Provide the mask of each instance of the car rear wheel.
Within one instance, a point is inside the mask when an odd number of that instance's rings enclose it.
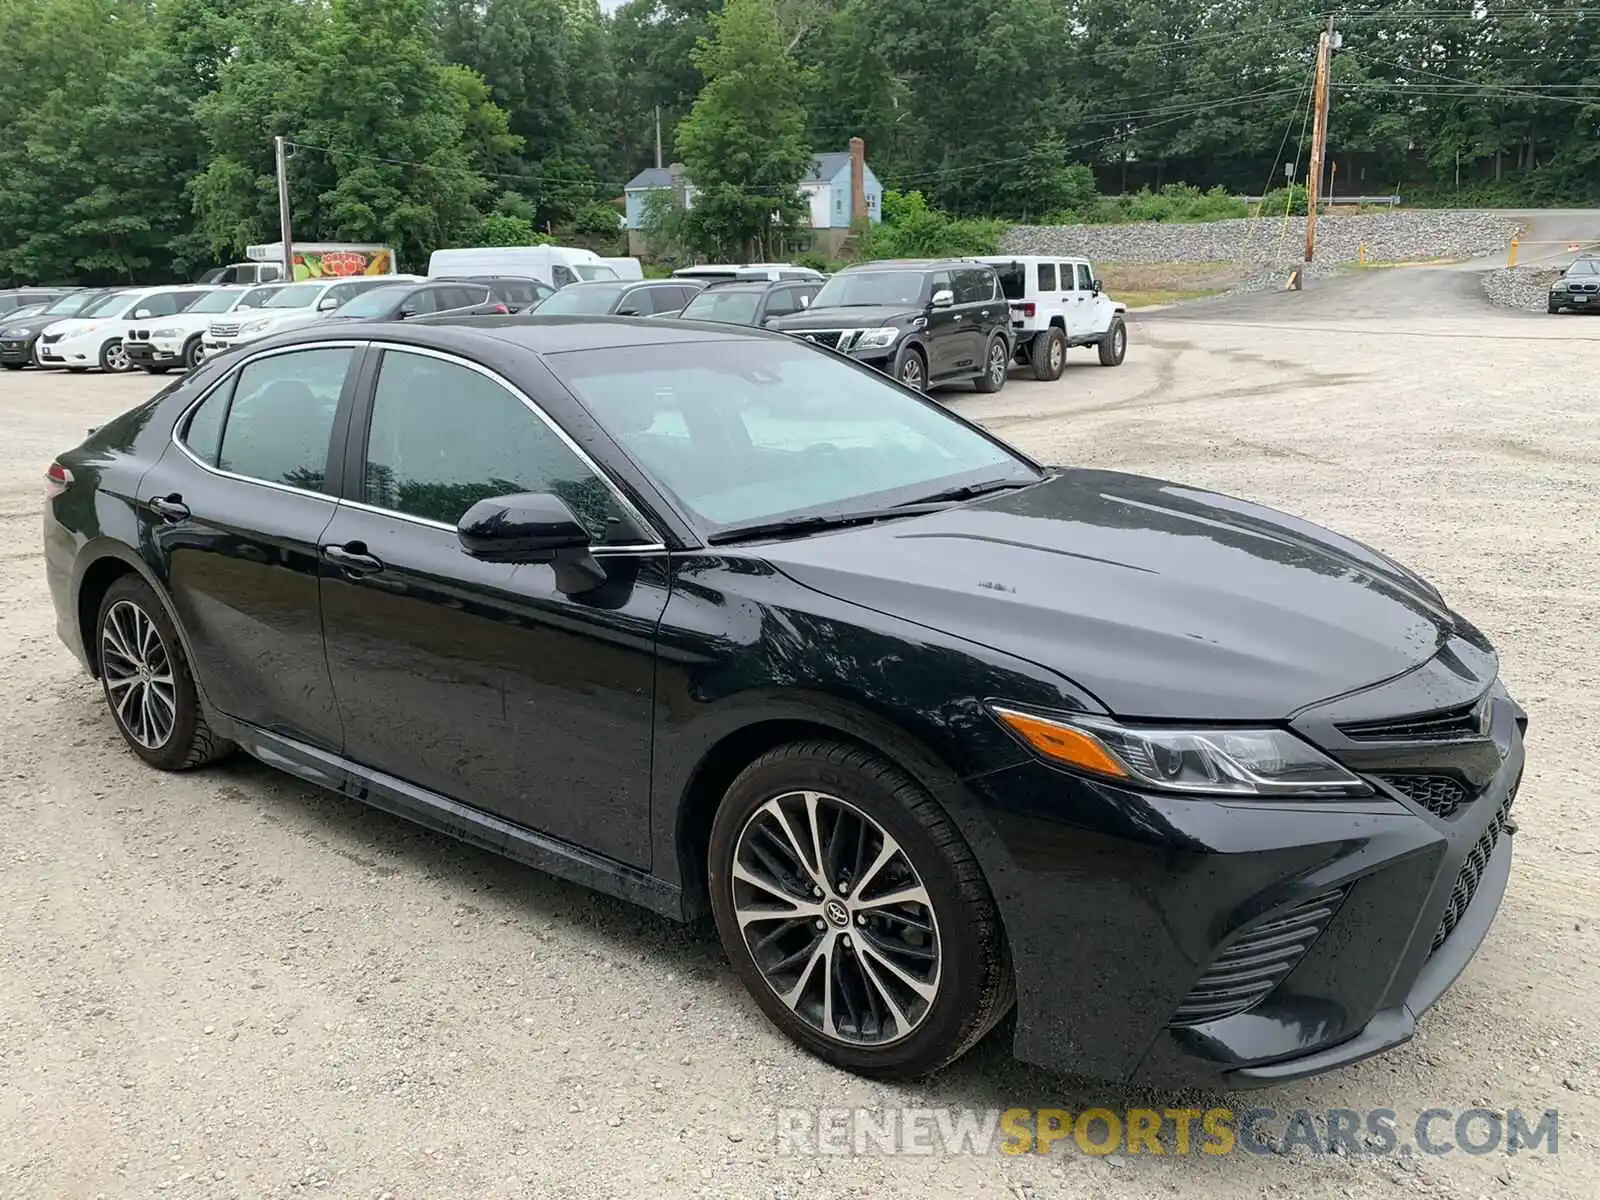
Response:
[[[997,908],[981,871],[955,826],[924,789],[888,762],[863,749],[823,740],[779,746],[747,767],[728,790],[713,821],[707,877],[718,933],[739,977],[768,1018],[797,1044],[833,1065],[866,1075],[890,1078],[920,1077],[952,1061],[981,1039],[1009,1009],[1015,996]]]
[[[103,690],[114,721],[131,750],[144,761],[163,770],[183,770],[199,766],[225,755],[232,747],[210,729],[200,706],[196,686],[179,638],[160,601],[143,579],[127,574],[113,583],[100,603],[97,621],[97,654]]]
[[[1121,317],[1113,318],[1111,324],[1099,343],[1099,363],[1103,366],[1118,366],[1123,362],[1126,355],[1127,337],[1125,324]]]
[[[994,393],[1000,391],[1006,383],[1011,354],[1005,339],[999,336],[995,336],[990,339],[985,352],[983,372],[974,380],[976,389],[980,393]]]
[[[169,366],[143,365],[142,369],[146,372],[153,375],[163,375],[169,372],[171,368]]]
[[[185,368],[192,371],[203,361],[205,354],[201,338],[197,335],[184,344],[183,359]]]
[[[6,370],[17,371],[23,370],[26,364],[18,363],[0,363]]]
[[[1061,328],[1053,327],[1033,337],[1030,352],[1030,363],[1036,380],[1053,382],[1061,377],[1065,366],[1066,338]]]
[[[114,339],[104,344],[99,355],[99,365],[102,370],[109,373],[125,373],[131,369],[132,364],[120,339]]]
[[[897,356],[894,369],[895,377],[904,385],[918,391],[926,391],[928,384],[926,362],[920,350],[914,346],[903,346]]]

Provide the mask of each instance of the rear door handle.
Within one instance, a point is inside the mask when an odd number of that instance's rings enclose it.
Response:
[[[166,523],[177,523],[190,517],[191,513],[179,494],[174,493],[165,497],[155,497],[148,501],[148,507]]]
[[[385,568],[381,560],[367,552],[364,543],[353,542],[342,545],[331,545],[322,547],[324,557],[350,575],[365,575],[380,572]]]

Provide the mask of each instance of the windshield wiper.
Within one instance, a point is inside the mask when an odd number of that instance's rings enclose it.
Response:
[[[900,508],[966,500],[983,495],[1006,490],[1013,490],[1032,486],[1040,480],[995,479],[954,487],[912,500],[895,507]]]
[[[835,514],[814,514],[734,526],[710,535],[707,539],[708,544],[723,544],[774,537],[802,535],[820,531],[874,523],[879,521],[913,516],[938,510],[942,504],[912,502],[885,508]]]

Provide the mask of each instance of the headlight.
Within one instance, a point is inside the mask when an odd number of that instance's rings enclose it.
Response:
[[[268,328],[272,322],[268,319],[258,319],[244,323],[239,330],[240,334],[247,334],[260,332]]]
[[[900,335],[900,330],[892,327],[882,327],[865,331],[860,336],[855,344],[855,348],[864,348],[871,349],[886,348],[894,344]]]
[[[0,329],[0,337],[7,338],[25,338],[30,336],[30,331],[26,328],[19,327],[8,329]]]
[[[1213,795],[1268,797],[1311,794],[1352,796],[1372,794],[1367,784],[1289,731],[1271,728],[1215,729],[1125,725],[1099,716],[1048,717],[995,706],[994,715],[1029,747],[1048,760],[1102,778],[1168,791]]]
[[[149,335],[153,338],[172,338],[180,336],[181,330],[169,327],[155,330]]]

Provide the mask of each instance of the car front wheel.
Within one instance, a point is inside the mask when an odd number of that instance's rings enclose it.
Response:
[[[926,391],[928,386],[926,362],[920,350],[913,346],[903,346],[897,356],[894,368],[894,373],[897,380],[906,386],[920,392]]]
[[[114,721],[131,750],[144,761],[163,770],[185,770],[223,756],[231,747],[211,730],[201,709],[195,682],[176,631],[151,587],[135,575],[125,575],[113,583],[100,603],[97,624],[97,653],[103,690]]]
[[[99,355],[99,365],[102,370],[109,373],[125,373],[131,369],[132,364],[121,340],[110,340],[102,348]]]
[[[726,793],[713,822],[707,879],[719,934],[736,972],[768,1018],[801,1047],[836,1066],[871,1077],[902,1078],[923,1076],[956,1059],[986,1034],[1011,1006],[1014,994],[997,908],[981,870],[954,825],[928,793],[896,767],[864,749],[818,740],[773,749],[745,769]]]
[[[1113,318],[1110,326],[1101,339],[1099,345],[1099,363],[1103,366],[1118,366],[1124,361],[1127,343],[1126,325],[1121,317]]]

